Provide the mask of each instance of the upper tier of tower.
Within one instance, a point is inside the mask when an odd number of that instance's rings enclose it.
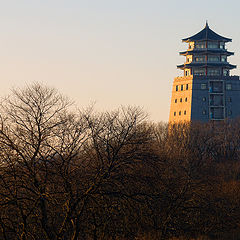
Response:
[[[188,43],[189,46],[187,50],[179,53],[187,58],[184,64],[176,66],[180,69],[184,70],[184,75],[186,76],[190,75],[203,76],[229,76],[229,71],[237,66],[229,64],[227,60],[228,56],[235,54],[233,52],[229,52],[225,47],[225,43],[233,41],[231,39],[222,36],[216,33],[210,29],[207,22],[205,28],[198,33],[190,37],[182,39],[182,41]]]

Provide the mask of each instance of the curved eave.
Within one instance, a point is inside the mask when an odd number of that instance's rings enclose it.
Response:
[[[232,69],[236,68],[236,65],[229,64],[227,63],[228,64],[218,63],[220,64],[214,63],[191,63],[187,64],[177,65],[177,68],[184,70],[185,68],[200,67],[222,67],[230,69]]]
[[[234,55],[234,52],[231,52],[222,50],[218,49],[220,50],[194,50],[179,52],[179,54],[184,56],[189,55],[198,54],[202,55],[203,54],[215,54],[217,53],[222,54],[226,54],[228,56]]]
[[[196,34],[190,37],[182,39],[183,42],[203,41],[209,40],[216,41],[231,42],[232,40],[232,39],[224,37],[216,33],[209,28],[208,24],[206,24],[205,28]]]
[[[207,40],[211,41],[215,41],[228,42],[232,42],[232,39],[224,38],[224,37],[217,39],[211,39],[206,37],[204,38],[199,39],[195,38],[189,37],[190,38],[182,39],[182,42],[186,42],[187,43],[197,41],[209,41]]]

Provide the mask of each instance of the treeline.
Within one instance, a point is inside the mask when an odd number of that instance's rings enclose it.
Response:
[[[13,90],[12,94],[1,102],[0,117],[0,239],[14,240],[87,239],[134,239],[138,240],[171,239],[240,239],[240,121],[200,124],[180,124],[176,125],[154,124],[146,121],[146,116],[140,108],[126,107],[113,112],[97,113],[91,108],[74,111],[70,101],[62,96],[55,90],[38,84],[34,84],[23,89]]]

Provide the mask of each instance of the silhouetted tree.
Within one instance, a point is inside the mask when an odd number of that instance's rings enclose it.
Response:
[[[142,110],[134,107],[123,107],[115,111],[101,113],[97,113],[91,108],[81,111],[70,108],[71,102],[55,90],[36,83],[21,89],[13,90],[12,94],[1,102],[0,117],[0,239],[17,239],[21,240],[36,239],[73,239],[159,239],[196,239],[201,236],[210,239],[240,239],[240,161],[239,157],[240,135],[240,120],[217,123],[186,123],[170,125],[163,123],[156,124],[148,122]]]

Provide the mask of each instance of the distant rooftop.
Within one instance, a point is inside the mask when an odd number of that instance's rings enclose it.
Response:
[[[209,40],[218,41],[231,42],[232,40],[232,39],[224,37],[216,33],[210,29],[207,22],[205,28],[196,34],[190,37],[182,39],[183,42],[200,41]]]

